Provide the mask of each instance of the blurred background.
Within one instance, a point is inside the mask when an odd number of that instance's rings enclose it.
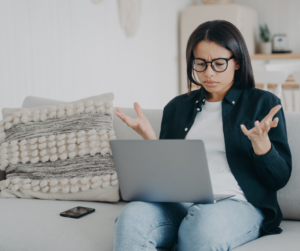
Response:
[[[300,111],[299,85],[300,81],[297,74],[300,70],[300,0],[294,0],[129,0],[0,0],[0,108],[9,107],[21,107],[23,101],[26,96],[35,96],[65,101],[72,101],[112,91],[115,95],[114,106],[123,107],[133,107],[133,102],[138,102],[142,108],[161,109],[175,96],[186,92],[185,53],[187,38],[194,29],[203,22],[216,19],[223,19],[234,23],[241,31],[246,41],[253,65],[257,87],[272,91],[282,99],[285,110]]]

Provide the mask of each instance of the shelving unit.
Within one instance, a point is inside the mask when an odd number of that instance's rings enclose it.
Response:
[[[268,62],[271,60],[279,60],[285,62],[293,62],[298,61],[299,63],[300,58],[300,54],[292,53],[274,53],[270,54],[255,54],[250,56],[250,58],[252,62],[253,65],[255,61],[256,62]],[[289,75],[288,79],[286,81],[282,86],[282,89],[299,89],[300,85],[299,86],[300,83],[296,83],[292,75]],[[269,90],[270,89],[274,89],[278,85],[270,83],[268,85]],[[263,88],[263,84],[257,83],[256,86],[258,88]]]
[[[255,54],[250,56],[250,59],[253,60],[276,60],[280,59],[284,60],[295,59],[300,59],[300,54],[288,53],[276,53],[272,54]],[[296,83],[292,75],[289,75],[289,76],[286,81],[282,86],[282,89],[299,89],[300,87],[300,83]],[[269,89],[275,89],[277,86],[277,84],[269,83],[268,86]],[[263,89],[263,84],[259,83],[256,83],[256,88]],[[195,85],[193,85],[192,88],[192,90],[198,89],[199,87]]]
[[[300,84],[295,82],[295,81],[292,75],[289,75],[289,76],[286,82],[282,85],[282,89],[298,89],[300,88]],[[269,89],[275,89],[277,86],[277,84],[275,84],[269,83],[268,86]],[[259,83],[256,83],[256,88],[263,89],[263,84]],[[192,85],[192,90],[199,89],[199,87],[195,85]]]
[[[300,54],[288,53],[275,53],[271,54],[255,54],[250,56],[250,59],[253,60],[258,60],[256,59],[263,60],[286,59],[300,59]]]

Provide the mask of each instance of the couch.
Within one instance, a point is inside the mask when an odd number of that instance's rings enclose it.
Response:
[[[122,201],[115,203],[103,202],[69,201],[28,199],[0,198],[0,251],[16,251],[20,250],[25,251],[56,251],[65,250],[80,251],[84,250],[91,251],[113,251],[114,227],[114,222],[116,217],[127,202]],[[265,251],[300,250],[300,137],[300,113],[292,112],[285,112],[287,126],[288,138],[292,153],[293,161],[293,169],[291,177],[287,185],[278,192],[278,200],[283,213],[284,218],[280,226],[284,231],[278,235],[264,236],[234,249],[238,251]],[[128,127],[114,114],[113,121],[117,139],[143,139],[129,127]],[[73,219],[60,217],[58,213],[76,206],[83,206],[95,208],[95,212],[80,219]],[[152,125],[158,138],[160,129],[160,125],[162,117],[162,110],[146,109],[142,110]],[[36,106],[57,104],[62,101],[44,99],[35,97],[27,97],[24,101],[22,107],[32,107]],[[130,116],[136,117],[135,109],[131,108],[121,108],[124,112]],[[4,172],[0,173],[0,180],[4,178]],[[4,140],[2,136],[0,145]],[[159,248],[156,250],[168,250]]]

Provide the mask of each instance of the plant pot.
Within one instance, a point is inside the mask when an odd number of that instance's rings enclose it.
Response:
[[[261,43],[260,44],[260,53],[265,54],[271,54],[272,52],[272,42],[263,42]]]

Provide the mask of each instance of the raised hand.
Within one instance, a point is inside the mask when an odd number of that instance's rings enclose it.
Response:
[[[117,107],[115,113],[120,119],[135,131],[143,137],[143,139],[156,139],[156,136],[154,131],[150,123],[146,117],[143,113],[141,108],[139,104],[136,101],[134,104],[134,108],[138,116],[138,118],[132,118],[125,114]]]
[[[242,123],[241,128],[241,129],[246,136],[250,139],[252,143],[253,149],[256,155],[261,155],[265,154],[271,150],[271,143],[269,138],[268,133],[271,128],[277,127],[279,119],[277,117],[273,120],[274,115],[281,109],[281,105],[277,105],[271,109],[268,115],[260,122],[259,121],[255,121],[254,125],[255,125],[252,129],[248,130],[247,129]]]

